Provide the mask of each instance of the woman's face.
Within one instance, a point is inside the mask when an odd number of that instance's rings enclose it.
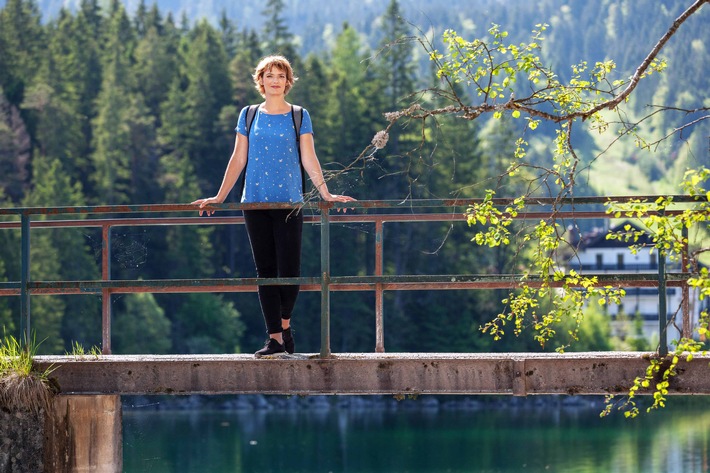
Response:
[[[265,71],[261,79],[261,84],[263,87],[266,95],[285,95],[285,91],[287,80],[287,75],[285,71],[276,66],[274,66]]]

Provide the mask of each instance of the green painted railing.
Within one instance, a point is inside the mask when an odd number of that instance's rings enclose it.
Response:
[[[521,276],[512,274],[384,275],[383,270],[384,226],[387,222],[465,222],[464,210],[483,199],[455,200],[360,201],[341,204],[322,202],[306,202],[304,208],[319,211],[321,217],[307,216],[304,221],[320,225],[321,245],[321,273],[319,277],[280,278],[253,278],[125,280],[111,280],[111,228],[126,226],[243,224],[243,216],[201,218],[196,216],[184,217],[133,217],[140,214],[196,212],[196,207],[188,204],[124,205],[70,207],[0,208],[0,229],[21,228],[21,266],[20,281],[0,283],[0,296],[19,296],[21,330],[29,341],[31,330],[31,296],[53,294],[100,294],[102,298],[102,350],[105,355],[111,353],[111,294],[142,292],[233,292],[254,291],[258,285],[299,284],[304,291],[321,291],[321,357],[330,357],[330,294],[334,291],[375,291],[376,352],[384,352],[383,291],[515,288]],[[33,281],[30,272],[31,230],[56,227],[102,228],[101,280],[81,281]],[[367,276],[331,276],[330,228],[333,223],[364,223],[375,224],[375,274]],[[658,274],[596,274],[600,282],[628,287],[659,287],[659,317],[660,351],[667,350],[666,334],[667,320],[666,286],[681,287],[684,292],[684,300],[688,301],[687,264],[685,257],[681,272],[671,273],[666,271],[664,257],[659,257]],[[553,215],[558,219],[611,218],[604,210],[582,210],[586,207],[600,207],[607,201],[624,202],[644,197],[634,196],[613,197],[583,197],[565,200],[546,198],[529,199],[527,212],[519,214],[516,219],[548,219]],[[229,211],[266,208],[295,208],[286,204],[222,204],[211,207],[217,210]],[[684,336],[690,331],[687,304],[683,304]],[[680,204],[698,202],[689,196],[673,196],[673,202]],[[492,203],[502,206],[509,205],[513,199],[497,198]],[[37,220],[38,216],[67,216],[64,220]],[[535,284],[535,280],[527,279],[528,284]],[[656,196],[645,196],[653,202]],[[349,213],[333,212],[348,209]],[[19,222],[11,219],[19,216]]]

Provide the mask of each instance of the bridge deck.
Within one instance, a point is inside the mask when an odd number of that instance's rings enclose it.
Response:
[[[326,360],[314,355],[287,355],[266,359],[256,359],[251,355],[161,355],[41,356],[34,359],[38,368],[54,367],[53,376],[64,394],[286,394],[300,395],[317,394],[403,394],[507,394],[520,396],[538,394],[610,394],[623,393],[632,385],[635,378],[645,373],[651,353],[635,352],[588,352],[562,354],[516,353],[459,354],[397,353],[336,354]],[[669,394],[710,394],[710,356],[697,356],[691,362],[681,361],[678,376],[672,377]]]

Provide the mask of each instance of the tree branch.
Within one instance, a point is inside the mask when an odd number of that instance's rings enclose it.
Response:
[[[636,87],[643,76],[651,64],[656,58],[658,54],[668,41],[682,24],[705,4],[710,2],[710,0],[696,0],[692,5],[675,20],[667,32],[662,36],[641,64],[636,70],[625,90],[615,98],[607,102],[598,105],[587,112],[578,114],[581,118],[585,119],[597,112],[606,108],[613,109],[626,99]]]

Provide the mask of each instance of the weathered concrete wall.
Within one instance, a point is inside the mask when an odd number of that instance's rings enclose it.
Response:
[[[24,411],[10,412],[0,409],[0,473],[36,473],[44,471],[43,466],[44,415]]]
[[[46,473],[82,473],[86,472],[99,473],[120,473],[122,469],[122,418],[120,396],[114,395],[96,395],[94,396],[56,396],[53,401],[52,410],[46,418],[45,431],[45,448],[44,453]]]
[[[622,393],[632,386],[635,378],[644,374],[649,362],[650,353],[629,352],[559,353],[430,354],[426,353],[362,354],[338,354],[326,359],[311,355],[280,356],[274,359],[256,359],[251,355],[143,355],[125,356],[113,355],[82,359],[71,357],[38,357],[35,361],[40,368],[52,364],[54,375],[64,394],[357,394],[507,394],[520,396],[540,394],[595,394]],[[697,356],[690,362],[680,362],[678,376],[672,376],[669,394],[710,394],[710,356]]]
[[[122,469],[122,421],[120,395],[97,395],[93,396],[54,396],[49,412],[37,414],[23,411],[17,412],[0,411],[0,473],[120,473]]]

